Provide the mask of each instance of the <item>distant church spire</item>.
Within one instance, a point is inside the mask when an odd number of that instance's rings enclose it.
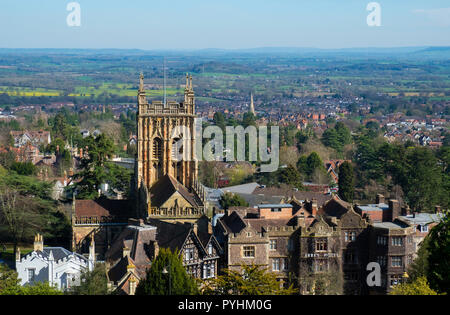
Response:
[[[255,111],[254,103],[253,99],[253,95],[251,92],[251,98],[250,111],[252,114],[256,116]]]

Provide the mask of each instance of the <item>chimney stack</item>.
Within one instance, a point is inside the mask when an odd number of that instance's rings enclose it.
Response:
[[[34,251],[43,251],[43,236],[38,233],[35,237],[34,242]]]
[[[385,199],[384,195],[381,194],[377,194],[376,197],[376,204],[385,203]]]
[[[21,252],[19,246],[16,251],[16,262],[20,262],[21,258]]]
[[[316,217],[318,209],[318,206],[317,199],[313,198],[311,201],[311,213],[313,217]]]
[[[391,199],[393,200],[389,200],[389,209],[391,217],[389,218],[391,219],[390,221],[392,222],[398,217],[401,215],[401,210],[399,201],[397,200]]]
[[[435,212],[436,214],[440,214],[441,212],[441,207],[438,205],[436,205],[435,208]]]

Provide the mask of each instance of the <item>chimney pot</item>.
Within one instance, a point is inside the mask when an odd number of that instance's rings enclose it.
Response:
[[[385,203],[385,199],[384,195],[381,194],[377,194],[376,197],[376,204]]]
[[[43,236],[38,233],[35,237],[34,246],[34,251],[43,251]]]

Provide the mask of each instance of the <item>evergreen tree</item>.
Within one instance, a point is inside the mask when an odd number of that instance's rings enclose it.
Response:
[[[82,272],[80,279],[81,281],[79,286],[74,287],[72,292],[69,292],[73,295],[107,295],[108,293],[106,271],[105,264],[97,263],[92,271],[86,270]]]
[[[344,162],[339,168],[339,178],[338,183],[339,195],[341,199],[347,202],[353,202],[354,192],[354,173],[353,168],[350,162]]]
[[[112,186],[110,188],[116,188],[123,191],[128,192],[131,175],[129,171],[123,167],[117,165],[110,161],[115,151],[115,147],[113,141],[104,134],[101,134],[95,138],[91,135],[85,139],[85,144],[87,147],[87,156],[83,157],[80,165],[81,171],[77,174],[74,175],[75,179],[79,179],[81,180],[74,185],[77,191],[77,197],[80,199],[92,199],[98,197],[98,190],[101,184],[106,183]]]
[[[443,220],[438,225],[433,228],[428,236],[429,238],[429,245],[428,249],[429,253],[428,259],[427,278],[430,283],[431,288],[441,293],[449,293],[450,285],[450,217],[448,212]]]
[[[278,171],[278,178],[280,183],[283,183],[296,188],[299,189],[303,189],[303,187],[301,175],[297,169],[291,165],[290,165],[286,168],[284,168]]]
[[[198,288],[195,279],[188,275],[184,267],[178,251],[173,252],[169,249],[161,248],[158,255],[151,265],[151,268],[147,271],[146,278],[140,281],[136,290],[136,295],[194,295],[198,294]]]
[[[341,151],[343,147],[340,142],[338,133],[337,132],[334,128],[329,128],[323,133],[322,137],[322,141],[325,146],[330,147],[334,149],[339,152]]]
[[[429,253],[429,242],[430,238],[426,237],[422,242],[417,253],[417,256],[413,262],[408,268],[409,280],[413,281],[421,277],[425,277],[428,275],[429,265],[428,261]]]
[[[411,209],[422,212],[425,211],[432,211],[435,205],[439,203],[440,191],[442,188],[442,173],[438,166],[438,162],[432,151],[427,148],[412,148],[414,149],[409,149],[406,158],[406,168],[402,178],[405,178],[405,182],[402,186],[406,198]]]
[[[239,206],[248,207],[249,205],[242,197],[236,194],[230,193],[224,193],[219,200],[219,203],[221,207],[225,210],[229,209],[231,207],[237,207]]]

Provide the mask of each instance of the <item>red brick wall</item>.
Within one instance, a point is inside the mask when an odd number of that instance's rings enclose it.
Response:
[[[362,211],[362,215],[367,214],[373,222],[382,222],[383,220],[383,211],[381,210],[379,211]]]
[[[260,208],[259,213],[260,211],[260,216],[265,218],[268,219],[281,219],[290,218],[292,215],[293,208],[283,208],[282,207],[281,212],[273,212],[272,213],[271,208]]]

